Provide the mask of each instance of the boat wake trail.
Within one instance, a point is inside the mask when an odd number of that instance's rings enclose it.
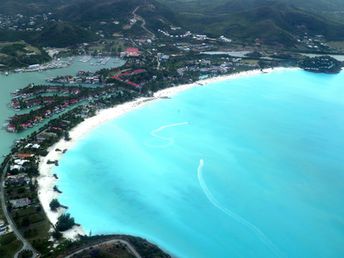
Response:
[[[271,240],[256,226],[252,224],[248,221],[239,215],[232,211],[222,206],[213,195],[206,184],[202,175],[202,171],[204,166],[204,160],[201,159],[198,168],[197,175],[200,186],[202,189],[207,198],[213,206],[220,210],[228,216],[232,218],[242,225],[246,227],[250,230],[257,235],[257,236],[263,243],[266,246],[275,254],[275,257],[283,257],[283,255],[276,245],[275,246]]]
[[[159,135],[159,133],[166,129],[174,127],[183,126],[190,124],[187,122],[182,122],[180,123],[175,123],[167,125],[162,126],[152,131],[151,132],[151,136],[155,138],[157,138],[167,143],[163,144],[159,144],[159,145],[146,144],[150,147],[161,148],[165,148],[169,146],[174,144],[174,138],[170,137],[164,137]]]

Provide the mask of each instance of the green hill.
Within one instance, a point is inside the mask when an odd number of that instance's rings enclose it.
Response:
[[[258,38],[264,42],[269,43],[287,45],[293,45],[296,41],[296,37],[305,33],[313,35],[322,34],[329,40],[344,40],[344,23],[337,19],[335,14],[344,11],[344,1],[332,0],[311,0],[307,1],[299,0],[218,0],[211,1],[195,0],[184,1],[180,0],[160,0],[161,2],[174,9],[180,24],[199,32],[203,32],[213,35],[224,35],[232,37],[240,38],[244,40],[252,41]]]
[[[128,23],[134,9],[139,6],[137,13],[146,20],[146,26],[154,31],[160,28],[164,28],[171,24],[180,26],[198,33],[205,33],[211,36],[217,36],[224,35],[232,38],[236,38],[251,43],[259,39],[262,43],[286,46],[293,46],[298,38],[306,33],[310,35],[324,35],[329,41],[344,41],[344,1],[340,0],[217,0],[210,1],[204,0],[2,0],[0,4],[1,13],[12,14],[22,13],[31,14],[46,12],[52,12],[57,21],[45,25],[43,31],[26,33],[27,32],[0,31],[0,40],[16,40],[23,39],[30,43],[51,46],[64,46],[91,41],[97,38],[95,32],[102,31],[106,37],[115,32],[122,32],[128,35],[140,35],[146,33],[137,25],[133,26],[131,30],[123,31],[123,24]],[[115,26],[111,21],[120,21],[120,25]],[[108,24],[100,26],[104,22]]]
[[[51,23],[47,23],[42,31],[20,31],[4,30],[0,30],[0,41],[14,41],[23,40],[31,44],[39,46],[64,47],[85,42],[93,41],[97,39],[95,33],[77,25],[71,23],[65,22],[53,22]]]
[[[0,70],[6,70],[12,68],[20,67],[34,64],[46,62],[50,60],[50,58],[46,52],[42,49],[33,46],[26,43],[22,41],[15,42],[8,42],[0,43]]]
[[[47,46],[62,47],[76,44],[84,42],[90,42],[96,40],[97,36],[92,32],[82,27],[66,22],[58,22],[52,23],[47,25],[43,31],[41,32],[34,38],[30,41],[38,45],[41,44]]]

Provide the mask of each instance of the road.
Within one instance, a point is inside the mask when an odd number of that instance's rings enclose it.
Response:
[[[155,39],[155,34],[146,27],[146,23],[145,19],[137,14],[135,13],[139,10],[140,6],[139,6],[137,7],[136,7],[132,13],[132,14],[134,17],[134,19],[141,21],[141,28],[146,31],[150,36],[151,34],[152,39]]]
[[[0,191],[1,195],[0,194],[1,202],[1,207],[4,215],[7,221],[7,222],[13,231],[19,241],[22,242],[22,248],[15,254],[14,258],[18,258],[19,255],[21,251],[26,250],[31,250],[33,254],[32,258],[38,257],[40,255],[22,235],[20,231],[17,228],[12,218],[7,209],[5,195],[4,190],[5,174],[6,168],[2,171],[0,187]]]
[[[64,257],[67,258],[71,258],[75,255],[80,253],[91,248],[98,247],[105,244],[113,244],[120,243],[124,244],[133,255],[137,258],[142,258],[141,256],[129,242],[125,240],[119,239],[113,239],[104,242],[89,246],[81,249],[67,256]]]

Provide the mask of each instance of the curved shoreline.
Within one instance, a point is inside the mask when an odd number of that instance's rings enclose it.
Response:
[[[137,109],[154,100],[171,97],[179,93],[192,88],[206,85],[212,83],[230,80],[249,76],[253,76],[266,73],[270,73],[274,71],[280,71],[293,69],[295,68],[276,68],[272,69],[267,69],[263,71],[259,70],[254,70],[233,74],[201,80],[194,83],[167,88],[156,92],[153,97],[140,98],[114,107],[98,111],[96,115],[87,119],[75,127],[70,132],[71,141],[66,141],[62,139],[48,149],[48,155],[40,158],[39,167],[39,171],[40,175],[37,179],[39,187],[38,190],[38,197],[50,222],[55,225],[59,216],[65,212],[64,208],[59,208],[57,212],[51,211],[49,205],[54,198],[58,198],[59,194],[53,188],[58,180],[54,177],[53,172],[54,164],[47,164],[47,160],[58,160],[62,157],[63,153],[59,151],[55,151],[57,148],[61,150],[69,149],[80,140],[85,137],[93,130],[104,123],[115,119],[129,112]],[[81,226],[74,226],[73,228],[63,233],[64,237],[73,240],[77,239],[78,235],[86,235]]]

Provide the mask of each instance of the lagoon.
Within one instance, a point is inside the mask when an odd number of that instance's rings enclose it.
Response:
[[[125,61],[118,58],[112,58],[105,64],[97,64],[98,58],[90,58],[89,62],[84,62],[85,56],[77,56],[62,60],[69,61],[71,65],[64,68],[47,70],[40,72],[11,73],[7,76],[4,74],[0,74],[0,85],[1,89],[0,100],[0,126],[6,123],[7,119],[15,114],[15,111],[8,106],[11,100],[11,93],[18,89],[26,87],[29,83],[42,84],[48,84],[44,80],[63,75],[74,75],[81,70],[94,72],[100,69],[105,68],[117,67],[123,65]],[[18,134],[8,133],[5,129],[1,128],[0,133],[0,162],[2,159],[2,155],[8,155],[10,148],[14,141],[20,138],[25,137],[38,129],[35,127]]]
[[[65,154],[54,171],[59,176],[58,187],[63,193],[59,198],[61,203],[68,206],[71,214],[87,233],[98,234],[122,233],[142,236],[155,243],[174,256],[199,258],[218,257],[342,257],[344,253],[344,166],[344,73],[336,75],[313,74],[298,70],[288,70],[214,83],[183,92],[172,98],[156,101],[97,128]]]

